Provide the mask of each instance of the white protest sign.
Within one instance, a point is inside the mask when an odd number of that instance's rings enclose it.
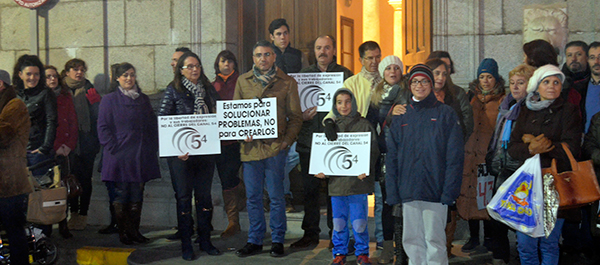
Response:
[[[183,155],[189,152],[189,155],[196,155],[219,154],[221,153],[216,114],[203,114],[199,115],[180,115],[158,116],[159,136],[159,151],[160,157],[175,156]]]
[[[297,82],[301,108],[304,111],[309,108],[317,106],[317,112],[327,112],[331,111],[333,98],[332,98],[336,90],[343,87],[343,72],[326,72],[324,73],[293,73],[288,75],[294,78]]]
[[[217,101],[218,129],[220,140],[243,140],[252,135],[254,139],[269,139],[278,137],[277,112],[277,98],[264,98],[259,101],[258,99],[240,100]]]
[[[313,137],[310,158],[309,173],[314,175],[322,172],[327,176],[357,176],[364,173],[369,175],[370,171],[371,139],[371,132],[360,132],[358,133],[338,133],[338,139],[335,141],[328,141],[324,133],[313,133]]]

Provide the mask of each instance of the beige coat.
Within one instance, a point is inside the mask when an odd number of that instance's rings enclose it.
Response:
[[[26,150],[29,138],[30,121],[28,111],[24,102],[17,98],[14,98],[7,103],[0,114],[0,197],[4,198],[11,197],[32,192],[32,186],[28,179],[27,169]]]

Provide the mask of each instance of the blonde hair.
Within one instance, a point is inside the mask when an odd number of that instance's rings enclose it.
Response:
[[[509,79],[516,75],[525,77],[528,81],[529,80],[535,71],[537,69],[535,67],[525,64],[521,64],[519,65],[509,72]]]

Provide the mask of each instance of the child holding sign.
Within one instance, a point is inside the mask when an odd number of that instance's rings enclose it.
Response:
[[[357,107],[355,98],[351,91],[342,87],[334,95],[333,112],[336,116],[336,123],[338,127],[338,132],[371,132],[371,160],[369,174],[365,173],[361,174],[357,177],[352,177],[332,176],[329,180],[328,192],[331,197],[334,229],[333,230],[332,241],[334,246],[332,251],[334,258],[333,264],[345,264],[346,258],[348,251],[349,231],[347,225],[350,218],[354,234],[357,264],[371,264],[369,257],[369,238],[367,226],[367,213],[368,209],[367,194],[372,193],[374,189],[374,166],[378,157],[379,151],[377,143],[376,134],[370,123],[357,112]],[[322,172],[314,176],[321,179],[326,177]]]

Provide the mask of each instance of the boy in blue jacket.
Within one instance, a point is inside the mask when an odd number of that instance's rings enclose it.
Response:
[[[357,112],[357,107],[355,98],[351,91],[345,88],[341,88],[334,93],[333,112],[336,116],[336,124],[338,127],[338,132],[371,132],[371,142],[370,169],[364,169],[370,173],[363,173],[356,177],[342,176],[332,176],[329,179],[328,192],[331,198],[333,221],[333,233],[332,237],[333,247],[334,265],[341,265],[345,264],[348,251],[349,231],[347,224],[349,218],[352,225],[355,241],[355,254],[357,257],[357,263],[362,265],[371,264],[369,257],[369,238],[367,224],[368,205],[367,198],[367,194],[372,193],[374,189],[374,165],[378,158],[379,152],[377,141],[377,135],[370,123]],[[327,178],[322,172],[314,176],[320,178]]]
[[[402,203],[403,216],[403,245],[411,264],[448,264],[445,233],[448,206],[453,205],[460,192],[462,177],[464,154],[462,130],[456,114],[451,107],[438,101],[432,92],[433,82],[433,74],[426,65],[418,64],[413,67],[409,74],[409,84],[412,95],[404,115],[393,116],[387,145],[388,149],[386,165],[387,170],[386,179],[387,203],[391,205]]]

